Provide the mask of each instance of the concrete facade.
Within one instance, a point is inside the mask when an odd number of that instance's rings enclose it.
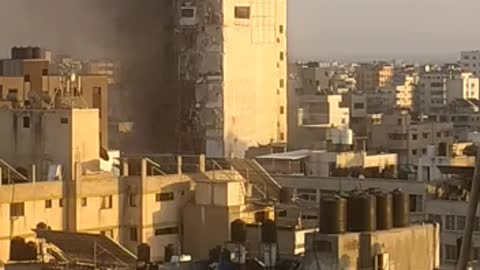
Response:
[[[398,154],[398,161],[400,165],[411,165],[416,164],[419,156],[426,153],[428,145],[435,145],[437,155],[447,155],[448,151],[448,147],[453,141],[453,124],[450,122],[437,122],[430,120],[414,121],[411,116],[407,111],[399,111],[397,110],[390,114],[385,114],[382,116],[381,123],[373,125],[370,133],[367,149],[372,151],[389,152]]]
[[[472,72],[474,76],[478,77],[479,75],[480,77],[480,52],[479,50],[476,50],[472,51],[462,51],[460,55],[460,58],[459,63],[461,68],[466,71]]]
[[[207,156],[218,157],[242,157],[248,147],[275,142],[286,142],[287,138],[286,116],[287,62],[286,39],[286,1],[259,0],[254,2],[245,0],[238,1],[226,0],[220,1],[199,0],[195,1],[179,1],[177,6],[178,12],[177,26],[179,41],[178,45],[180,52],[179,60],[180,78],[184,85],[189,86],[194,90],[196,98],[195,110],[199,113],[200,133]]]

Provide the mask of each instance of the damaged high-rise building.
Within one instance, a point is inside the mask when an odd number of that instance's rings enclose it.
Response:
[[[175,44],[177,56],[179,87],[182,94],[179,99],[184,109],[183,116],[190,121],[182,122],[187,124],[178,128],[180,144],[195,142],[197,150],[213,157],[243,157],[245,151],[250,147],[286,141],[286,69],[287,65],[286,50],[286,0],[182,0],[176,2],[177,15],[175,21]]]

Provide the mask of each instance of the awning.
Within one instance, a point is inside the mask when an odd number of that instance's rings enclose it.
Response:
[[[299,150],[295,151],[286,152],[278,153],[274,153],[266,155],[258,156],[257,155],[256,159],[263,159],[284,160],[288,160],[293,161],[308,158],[310,155],[311,151],[309,150]]]

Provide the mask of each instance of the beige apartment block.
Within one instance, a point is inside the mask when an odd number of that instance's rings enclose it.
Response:
[[[196,108],[201,115],[200,121],[206,156],[219,157],[243,157],[245,152],[249,147],[287,141],[286,115],[287,63],[286,36],[287,27],[286,18],[286,0],[260,0],[256,1],[244,0],[224,0],[220,1],[204,0],[178,1],[178,11],[177,30],[179,39],[177,45],[182,53],[179,58],[180,79],[185,86],[192,86],[196,96]]]

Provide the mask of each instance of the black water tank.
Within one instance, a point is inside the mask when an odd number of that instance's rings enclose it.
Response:
[[[245,243],[246,241],[246,223],[243,221],[239,219],[235,220],[231,223],[231,241],[235,243]]]
[[[261,224],[261,234],[262,242],[265,243],[275,243],[277,242],[277,238],[276,225],[274,221],[270,219],[267,219],[266,221]]]
[[[41,48],[39,47],[33,47],[33,58],[36,59],[40,59],[41,57]]]
[[[392,195],[389,193],[381,191],[376,191],[372,194],[376,196],[376,200],[377,230],[387,230],[392,228],[393,226],[392,200]]]
[[[18,59],[19,57],[19,48],[15,46],[16,47],[12,47],[11,50],[11,58],[14,59]]]
[[[409,225],[409,195],[406,193],[398,189],[397,189],[392,192],[393,210],[393,226],[396,227],[405,227]]]
[[[292,198],[292,193],[290,189],[284,187],[280,189],[280,203],[287,204],[291,202]]]
[[[320,201],[320,232],[326,234],[340,234],[346,232],[347,216],[347,200],[339,195],[331,196],[322,197]]]
[[[376,231],[376,198],[372,195],[364,192],[356,193],[351,194],[348,199],[347,206],[348,204],[347,210],[348,230],[356,232],[369,231]]]
[[[150,247],[148,244],[142,243],[137,248],[137,257],[139,262],[149,263],[150,261],[151,252]]]

